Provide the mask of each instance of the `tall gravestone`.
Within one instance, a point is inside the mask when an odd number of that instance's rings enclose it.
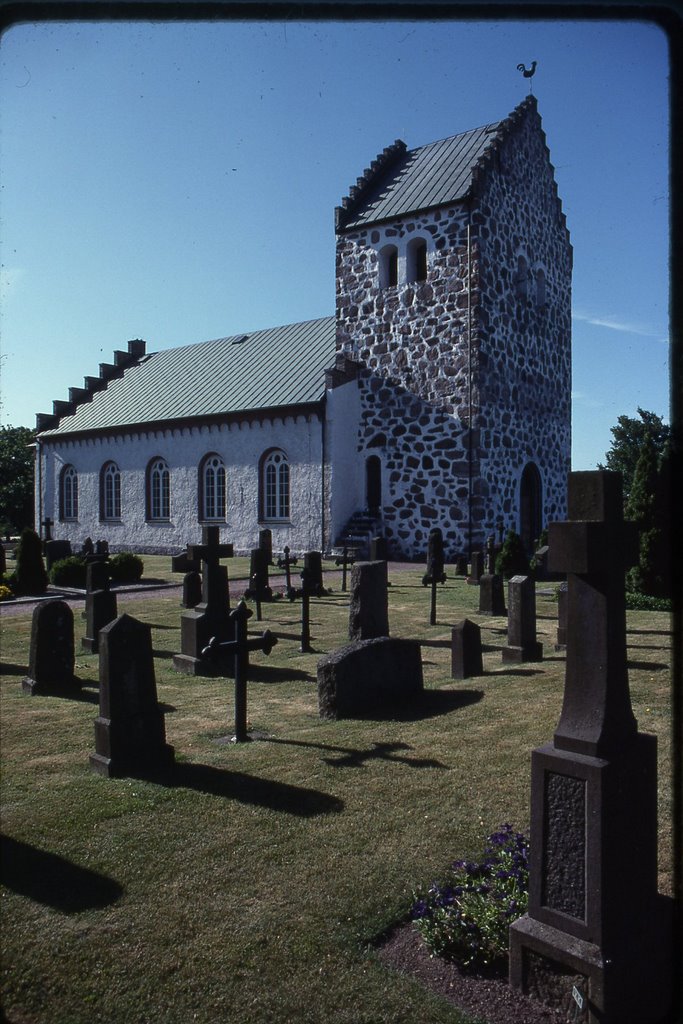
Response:
[[[307,571],[306,580],[302,581],[307,588],[310,596],[314,596],[319,597],[325,594],[325,589],[323,583],[322,552],[310,551],[304,554],[304,567]]]
[[[481,632],[480,628],[477,624],[466,618],[452,627],[451,638],[451,678],[462,679],[483,675],[483,660],[482,655]]]
[[[481,551],[472,551],[470,558],[470,573],[467,579],[468,584],[475,585],[479,585],[481,577],[483,573],[483,555]]]
[[[46,570],[49,572],[57,561],[70,557],[72,553],[71,541],[67,540],[50,539],[45,541],[44,545],[44,549]]]
[[[69,696],[80,691],[80,683],[74,676],[75,661],[73,612],[64,600],[50,600],[37,605],[33,610],[28,673],[21,683],[23,691],[32,695],[52,694]]]
[[[445,583],[446,580],[443,535],[440,528],[436,527],[430,530],[428,541],[427,564],[426,572],[422,578],[422,585],[427,586],[433,583]]]
[[[233,544],[221,544],[218,526],[203,527],[201,545],[188,545],[187,556],[193,562],[200,562],[202,567],[202,600],[195,608],[184,611],[181,615],[181,652],[173,656],[173,665],[176,670],[187,675],[227,674],[231,666],[208,661],[202,657],[202,651],[213,637],[222,642],[232,638],[232,627],[229,620],[230,606],[227,568],[220,565],[220,558],[233,557]]]
[[[182,599],[182,607],[189,609],[195,608],[201,602],[202,596],[202,581],[201,574],[197,571],[188,571],[184,576],[183,580]]]
[[[542,660],[543,652],[542,644],[536,638],[535,583],[533,577],[520,575],[511,577],[508,584],[508,646],[502,650],[502,659],[504,663],[517,663]]]
[[[363,640],[389,636],[388,607],[388,570],[386,561],[375,562],[359,562],[354,565],[351,575],[349,613],[349,639],[354,640]]]
[[[171,771],[174,760],[174,749],[166,743],[164,715],[158,705],[150,626],[124,614],[101,629],[99,659],[100,693],[99,715],[95,722],[95,753],[90,756],[91,768],[106,777],[128,776],[164,776]]]
[[[117,617],[117,600],[116,595],[110,588],[110,580],[108,567],[105,560],[88,562],[86,570],[86,597],[85,602],[86,636],[82,638],[82,647],[90,653],[97,653],[99,646],[99,633],[102,628]]]
[[[273,565],[272,535],[272,531],[268,528],[264,528],[259,531],[259,542],[258,547],[265,553],[266,563],[268,565]]]
[[[479,613],[492,616],[505,616],[506,612],[504,592],[504,583],[502,575],[485,573],[479,579],[480,590]]]
[[[272,556],[264,546],[251,550],[250,559],[250,579],[249,586],[245,592],[245,597],[257,599],[261,601],[272,601],[272,590],[269,584],[269,564]]]
[[[657,798],[656,737],[638,732],[631,705],[627,672],[624,570],[636,560],[636,534],[623,520],[621,474],[603,471],[569,474],[568,522],[549,524],[550,570],[568,573],[566,674],[562,711],[553,742],[532,752],[529,910],[510,928],[510,983],[525,992],[548,994],[565,983],[564,1004],[573,984],[585,1001],[589,1024],[653,1024],[666,1014],[668,999],[667,984],[671,968],[668,902],[657,893]]]

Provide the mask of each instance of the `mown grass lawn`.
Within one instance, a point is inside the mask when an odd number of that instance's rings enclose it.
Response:
[[[506,621],[477,615],[478,589],[450,576],[438,595],[438,625],[429,627],[429,592],[420,585],[423,565],[390,573],[390,633],[421,640],[426,693],[419,707],[395,717],[329,723],[317,717],[316,664],[321,655],[347,641],[348,603],[337,574],[328,577],[333,593],[310,604],[314,654],[298,653],[298,606],[282,600],[263,606],[263,622],[250,621],[250,633],[269,628],[282,637],[270,656],[254,655],[247,703],[250,725],[263,739],[237,746],[223,742],[233,731],[231,682],[175,674],[170,657],[181,647],[178,592],[119,600],[119,608],[152,625],[158,695],[166,710],[166,737],[176,750],[174,783],[103,779],[89,768],[97,709],[98,657],[77,652],[77,674],[84,684],[81,700],[25,696],[18,685],[28,666],[30,611],[2,617],[2,810],[4,857],[2,896],[2,982],[4,1011],[11,1024],[181,1024],[226,1021],[355,1024],[464,1022],[468,1019],[413,980],[386,970],[372,951],[375,938],[410,908],[412,888],[436,878],[454,858],[478,856],[485,836],[506,820],[524,832],[528,826],[530,751],[552,738],[562,701],[564,655],[554,651],[557,607],[551,596],[537,596],[538,628],[547,655],[543,663],[503,668],[499,651],[506,641]],[[669,616],[663,613],[628,612],[628,638],[632,700],[641,730],[659,734],[660,889],[671,893]],[[482,625],[485,675],[458,683],[450,678],[450,627],[467,615]],[[164,577],[167,560],[146,560],[146,576]],[[77,650],[85,627],[78,608],[75,613]],[[230,576],[243,568],[233,559]]]

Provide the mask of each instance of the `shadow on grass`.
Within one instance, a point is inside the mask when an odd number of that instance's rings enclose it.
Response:
[[[26,676],[28,672],[28,666],[11,663],[0,662],[0,675],[17,675]]]
[[[297,681],[316,682],[318,678],[314,675],[301,669],[291,669],[284,667],[269,666],[268,664],[258,664],[250,663],[249,668],[249,682],[278,683],[290,681]]]
[[[627,662],[627,667],[630,671],[632,669],[648,671],[665,671],[671,668],[669,664],[659,662],[639,661],[629,659]]]
[[[628,635],[633,634],[666,636],[669,637],[673,636],[673,632],[669,630],[645,629],[631,628],[627,628],[626,633]]]
[[[343,811],[344,803],[338,798],[319,791],[211,766],[186,762],[175,762],[172,776],[166,784],[174,788],[185,788],[255,806],[263,807],[301,817],[310,817]]]
[[[106,907],[120,898],[124,891],[121,885],[109,877],[76,865],[58,855],[40,849],[2,834],[0,838],[0,846],[2,867],[1,876],[2,884],[17,893],[66,913],[77,913],[85,910]]]
[[[444,768],[449,767],[436,759],[424,758],[413,758],[396,754],[400,751],[409,751],[413,749],[410,745],[400,742],[374,742],[371,747],[364,749],[355,749],[305,741],[276,739],[271,737],[267,742],[314,748],[339,753],[340,757],[322,757],[323,761],[331,767],[363,767],[368,761],[381,760],[404,764],[409,767],[418,768]]]

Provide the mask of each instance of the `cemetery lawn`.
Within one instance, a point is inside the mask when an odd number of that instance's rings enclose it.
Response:
[[[502,665],[500,650],[506,643],[506,620],[478,615],[478,589],[453,576],[438,590],[437,625],[429,626],[429,591],[419,584],[425,567],[390,565],[389,616],[391,635],[421,640],[426,693],[419,706],[391,717],[349,721],[321,721],[317,710],[316,665],[321,655],[347,642],[348,596],[340,591],[340,573],[326,575],[332,594],[311,601],[312,654],[299,654],[299,605],[281,599],[263,607],[263,622],[250,621],[250,634],[269,628],[281,636],[271,655],[253,654],[247,713],[256,740],[237,746],[222,741],[232,734],[233,696],[230,680],[184,677],[173,671],[171,656],[180,649],[179,591],[119,599],[119,609],[152,625],[158,697],[166,710],[166,740],[175,747],[176,769],[172,786],[132,778],[107,780],[90,770],[97,702],[98,655],[80,653],[85,624],[76,606],[76,673],[84,684],[80,699],[26,696],[19,685],[27,670],[31,609],[2,614],[2,996],[9,1024],[212,1024],[224,1020],[250,1024],[441,1024],[473,1021],[419,982],[382,965],[375,948],[378,937],[408,913],[414,888],[438,878],[453,859],[479,857],[485,837],[505,821],[526,833],[529,817],[530,751],[551,740],[563,700],[564,654],[554,650],[557,608],[551,584],[538,588],[538,632],[546,658],[541,664]],[[632,700],[640,730],[659,735],[660,890],[671,894],[670,619],[664,612],[628,612],[627,637]],[[450,626],[467,615],[482,626],[485,675],[463,681],[450,679]]]

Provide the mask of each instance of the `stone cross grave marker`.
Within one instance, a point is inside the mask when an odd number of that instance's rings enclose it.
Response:
[[[359,562],[354,565],[351,576],[349,611],[349,639],[354,640],[365,640],[389,635],[388,608],[388,579],[387,562],[382,560],[373,562]]]
[[[483,666],[481,636],[481,630],[477,624],[466,618],[452,627],[451,636],[451,677],[455,679],[464,679],[474,676],[479,676],[483,674]]]
[[[204,658],[212,659],[221,654],[227,654],[234,658],[235,714],[235,731],[233,742],[245,742],[249,740],[247,728],[247,689],[249,662],[249,652],[259,650],[268,655],[279,639],[267,629],[260,637],[249,639],[247,632],[247,622],[252,613],[242,599],[230,616],[234,629],[235,640],[223,642],[214,637],[202,652]]]
[[[32,695],[50,694],[72,696],[80,691],[80,683],[75,677],[74,625],[73,612],[64,600],[49,600],[37,604],[33,610],[28,672],[22,683],[23,691]]]
[[[54,523],[52,519],[48,515],[43,521],[42,525],[43,525],[45,533],[44,538],[45,541],[50,541],[52,538],[51,530]]]
[[[283,552],[283,556],[280,556],[277,561],[277,567],[285,569],[285,591],[287,595],[291,589],[291,567],[297,565],[297,558],[290,558],[290,547],[285,545]]]
[[[480,592],[479,613],[492,616],[506,616],[506,611],[504,593],[504,583],[502,575],[484,573],[480,578]]]
[[[86,634],[81,640],[83,649],[90,653],[97,653],[99,648],[99,633],[101,629],[117,617],[117,596],[110,588],[110,581],[108,565],[104,559],[87,563],[86,571],[86,595],[85,604]]]
[[[174,749],[166,743],[164,715],[158,704],[150,626],[124,614],[103,628],[100,633],[99,667],[100,685],[99,715],[95,722],[95,753],[90,756],[90,765],[96,772],[107,777],[134,776],[163,776],[171,771],[174,761]]]
[[[350,554],[346,545],[342,549],[342,555],[335,559],[335,564],[338,566],[342,566],[342,592],[346,592],[347,588],[347,568],[355,563],[355,554]]]
[[[626,655],[625,568],[637,559],[636,534],[631,524],[624,523],[621,475],[610,471],[570,473],[568,491],[569,521],[549,524],[549,569],[568,573],[567,652],[563,707],[553,742],[532,752],[529,912],[512,924],[510,932],[510,983],[527,992],[531,977],[546,989],[558,984],[558,963],[568,975],[578,975],[586,999],[588,1024],[654,1024],[666,1015],[671,964],[669,902],[657,894],[657,778],[656,737],[638,732],[630,701]]]
[[[515,575],[508,581],[508,646],[502,650],[502,659],[504,663],[517,663],[542,660],[543,646],[536,638],[535,582],[533,576]]]
[[[195,608],[184,611],[181,615],[181,652],[173,657],[174,668],[183,674],[194,675],[210,674],[211,668],[216,666],[216,662],[209,663],[201,654],[213,636],[219,640],[226,640],[231,636],[229,588],[227,569],[220,565],[220,559],[233,557],[233,545],[228,543],[221,544],[218,525],[202,528],[202,543],[198,545],[188,545],[187,556],[193,562],[202,563],[202,599]],[[228,665],[220,666],[226,674]]]
[[[300,649],[301,653],[312,653],[310,629],[310,587],[308,579],[309,570],[305,567],[301,571],[302,588],[296,588],[290,587],[288,591],[289,600],[293,601],[297,599],[301,599],[301,632]]]

